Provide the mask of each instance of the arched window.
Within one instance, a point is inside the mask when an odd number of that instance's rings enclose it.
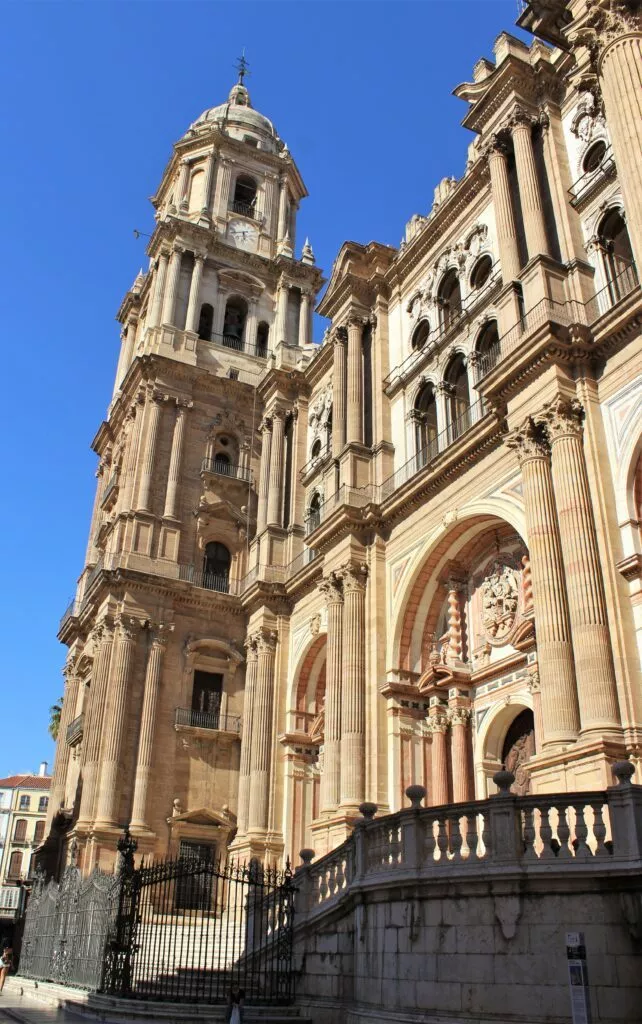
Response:
[[[319,492],[315,492],[312,497],[308,509],[308,514],[306,524],[306,533],[309,534],[319,526],[321,518],[321,497]]]
[[[205,340],[211,341],[213,325],[213,317],[214,311],[212,305],[208,303],[204,303],[201,307],[200,312],[198,330],[198,338]]]
[[[456,321],[460,315],[462,310],[460,282],[456,270],[453,268],[447,272],[442,281],[439,289],[438,300],[441,307],[442,323],[442,328],[447,331]]]
[[[239,351],[243,349],[243,338],[248,309],[247,303],[242,297],[234,296],[227,300],[225,312],[223,335],[223,344],[227,347],[233,348]]]
[[[500,345],[497,321],[491,320],[485,324],[478,338],[476,345],[476,349],[479,359],[479,375],[481,377],[490,372],[498,363],[500,354]]]
[[[422,319],[416,326],[412,336],[411,345],[413,350],[420,350],[424,346],[428,339],[430,331],[430,326],[427,319]]]
[[[45,828],[45,821],[38,821],[36,824],[34,834],[34,843],[39,844],[43,841]]]
[[[19,879],[21,875],[22,865],[22,853],[18,851],[14,851],[11,855],[8,869],[7,878],[13,880]]]
[[[416,450],[420,465],[424,466],[434,458],[437,453],[437,445],[438,427],[436,399],[432,383],[427,383],[420,391],[415,402],[414,411],[414,416],[416,432]]]
[[[448,405],[450,436],[451,441],[454,440],[470,426],[470,398],[467,369],[462,355],[458,354],[453,359],[446,375],[446,380],[449,386]]]
[[[268,352],[269,330],[269,324],[263,321],[258,324],[257,330],[256,355],[262,358],[266,358]]]
[[[209,542],[205,548],[203,567],[203,584],[205,588],[225,593],[229,592],[229,576],[231,560],[231,555],[226,546],[219,542]]]
[[[473,268],[470,280],[471,288],[475,290],[479,290],[487,284],[491,276],[492,270],[492,259],[490,255],[486,254],[479,259]]]
[[[582,164],[582,169],[584,173],[593,173],[598,169],[606,153],[606,144],[604,140],[598,140],[589,148],[584,157]]]
[[[315,459],[319,457],[321,453],[322,447],[321,440],[317,438],[314,442],[312,446],[311,453],[311,459]]]
[[[232,204],[232,209],[236,212],[249,217],[254,217],[257,192],[257,184],[255,180],[248,175],[239,175],[235,183],[234,196]]]
[[[227,453],[218,451],[215,456],[214,461],[214,468],[216,473],[228,476],[232,475],[232,466],[230,457]]]
[[[23,819],[20,819],[16,821],[14,832],[14,841],[19,842],[24,842],[26,839],[27,821]]]
[[[616,302],[629,292],[638,282],[638,276],[626,223],[619,208],[608,211],[602,220],[598,230],[598,234],[611,302]]]

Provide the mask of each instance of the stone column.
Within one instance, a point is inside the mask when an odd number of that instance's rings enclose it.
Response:
[[[131,425],[127,449],[119,507],[120,511],[129,511],[132,507],[133,493],[138,460],[139,449],[142,430],[142,425],[144,406],[142,402],[143,394],[139,391],[128,415],[131,420]]]
[[[195,253],[188,303],[185,330],[196,333],[198,329],[200,313],[200,293],[203,273],[206,255],[202,253]]]
[[[171,254],[167,277],[167,282],[163,304],[162,317],[162,322],[164,325],[175,326],[175,316],[182,257],[182,249],[175,246]]]
[[[148,810],[148,794],[152,763],[153,744],[156,715],[165,649],[173,626],[160,625],[152,627],[151,642],[146,669],[139,741],[138,747],[130,828],[149,830]]]
[[[446,654],[446,664],[455,665],[461,663],[462,655],[462,620],[460,595],[465,584],[464,580],[457,576],[451,576],[446,584],[447,592],[448,616],[448,646]]]
[[[159,256],[155,275],[154,290],[149,321],[149,327],[157,327],[160,323],[163,296],[167,274],[169,255],[165,250]]]
[[[347,379],[347,442],[363,444],[363,384],[362,341],[363,323],[361,318],[353,317],[348,322]]]
[[[80,682],[75,659],[67,661],[64,668],[65,685],[52,778],[50,804],[50,819],[63,806],[70,753],[70,748],[66,741],[66,735],[68,727],[74,719]]]
[[[173,434],[164,511],[163,517],[174,519],[178,518],[178,487],[181,475],[181,470],[184,442],[186,416],[188,408],[191,408],[192,404],[178,401],[176,409],[176,416]]]
[[[539,673],[536,668],[529,672],[527,683],[528,690],[532,697],[533,703],[534,729],[535,750],[538,755],[541,751],[541,746],[543,729],[541,699],[541,690]]]
[[[333,352],[333,399],[332,422],[332,442],[333,456],[337,458],[345,446],[346,440],[346,336],[345,328],[337,328],[332,334]]]
[[[250,794],[251,768],[251,748],[253,736],[253,725],[254,707],[257,678],[258,658],[256,637],[251,636],[246,639],[246,670],[245,691],[243,713],[243,730],[241,744],[237,816],[238,834],[245,835],[247,831]]]
[[[134,351],[137,326],[137,322],[136,318],[130,317],[127,322],[125,333],[121,337],[122,341],[120,354],[112,397],[116,394],[132,362]]]
[[[432,798],[431,802],[433,806],[440,806],[449,802],[448,791],[448,777],[446,732],[448,725],[448,720],[445,710],[439,709],[431,712],[427,724],[432,736],[431,755],[432,777]]]
[[[287,342],[287,318],[289,291],[289,285],[282,280],[279,284],[277,295],[277,307],[275,329],[275,345],[283,342]]]
[[[449,710],[449,718],[452,739],[451,744],[452,777],[453,787],[453,802],[458,803],[464,803],[473,799],[470,774],[469,742],[469,724],[471,717],[471,711],[467,708],[458,707]]]
[[[85,717],[81,761],[81,771],[82,787],[78,826],[86,829],[93,821],[101,738],[105,707],[105,702],[114,636],[113,628],[105,619],[96,625],[92,631],[91,637],[94,647],[94,659],[90,685],[89,704]]]
[[[279,197],[278,218],[277,241],[281,241],[285,238],[287,231],[287,191],[288,193],[287,179],[284,177],[279,179]]]
[[[257,679],[252,724],[252,736],[250,793],[248,826],[250,830],[265,830],[268,825],[270,778],[270,766],[272,750],[272,728],[276,639],[276,634],[260,633],[257,639]]]
[[[604,729],[619,730],[621,726],[602,574],[582,440],[583,407],[577,399],[568,400],[559,396],[545,408],[542,418],[547,430],[551,446],[553,483],[558,516],[568,598],[582,732],[601,734]]]
[[[181,212],[186,212],[188,208],[188,188],[190,176],[190,161],[185,158],[181,160],[175,200],[175,206]]]
[[[211,150],[207,155],[204,173],[203,192],[203,205],[200,212],[202,217],[209,221],[210,218],[210,206],[212,182],[214,173],[215,161],[215,151]]]
[[[156,457],[159,431],[161,422],[162,410],[161,406],[162,396],[152,391],[148,394],[147,407],[148,412],[147,419],[147,435],[145,441],[137,509],[141,511],[151,512],[151,488],[152,480],[156,467]]]
[[[367,566],[349,566],[341,571],[344,595],[343,638],[343,677],[341,719],[341,803],[348,810],[356,808],[365,798],[365,594],[367,574]]]
[[[245,349],[251,354],[256,354],[258,318],[257,313],[258,301],[256,298],[251,298],[249,304],[248,313],[245,326]]]
[[[132,662],[138,634],[138,622],[132,618],[120,616],[116,623],[116,636],[115,663],[110,687],[107,694],[109,712],[104,721],[105,726],[101,754],[101,767],[96,819],[95,826],[118,826],[118,809],[121,792],[118,784],[121,771],[121,760],[124,734],[127,717],[127,704]]]
[[[519,110],[514,116],[511,125],[520,198],[529,259],[541,254],[549,254],[542,204],[541,191],[537,175],[531,135],[532,128],[530,118]]]
[[[299,318],[298,343],[299,347],[304,347],[309,341],[310,308],[311,296],[309,292],[301,290],[301,298]]]
[[[223,156],[219,161],[219,172],[217,176],[217,190],[214,205],[214,213],[222,218],[226,217],[231,180],[232,169],[229,160]]]
[[[335,572],[321,582],[319,589],[325,598],[328,618],[327,633],[325,718],[323,774],[321,780],[320,812],[331,812],[337,810],[341,797],[341,729],[343,662],[343,625],[344,603],[341,579]]]
[[[283,482],[284,470],[284,439],[285,411],[281,409],[274,409],[272,419],[272,434],[271,457],[267,506],[267,525],[282,526]]]
[[[531,567],[542,703],[542,748],[546,749],[574,742],[579,732],[579,716],[575,675],[561,547],[555,504],[548,444],[543,430],[529,418],[520,429],[508,436],[507,444],[516,450],[521,465]]]
[[[504,285],[517,279],[520,272],[520,264],[516,225],[510,192],[505,145],[496,135],[492,137],[488,151],[488,161],[491,183],[491,189],[496,221],[497,238]]]
[[[271,417],[265,417],[260,425],[259,430],[262,435],[262,443],[259,478],[259,487],[257,517],[257,536],[263,531],[267,524],[267,514],[268,498],[270,487],[271,454],[272,444],[272,421]]]

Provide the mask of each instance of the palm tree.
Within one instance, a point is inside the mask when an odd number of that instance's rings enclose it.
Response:
[[[53,740],[56,741],[58,736],[62,709],[63,697],[61,696],[55,704],[50,707],[50,719],[48,727],[48,731]]]

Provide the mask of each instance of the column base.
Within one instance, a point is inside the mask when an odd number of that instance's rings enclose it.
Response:
[[[250,830],[243,836],[237,836],[229,846],[229,854],[231,859],[241,863],[246,863],[254,859],[265,865],[280,864],[283,858],[284,844],[282,836],[278,833],[272,833],[265,830]]]
[[[573,792],[602,789],[613,784],[611,769],[612,763],[626,758],[626,750],[623,740],[615,741],[603,738],[592,740],[586,739],[566,748],[552,751],[545,750],[533,757],[528,763],[528,770],[534,794]]]

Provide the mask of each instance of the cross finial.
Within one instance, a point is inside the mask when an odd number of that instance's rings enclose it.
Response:
[[[242,55],[237,60],[235,66],[238,72],[239,77],[238,81],[243,86],[244,78],[250,74],[248,61],[245,56],[245,48],[243,48]]]

